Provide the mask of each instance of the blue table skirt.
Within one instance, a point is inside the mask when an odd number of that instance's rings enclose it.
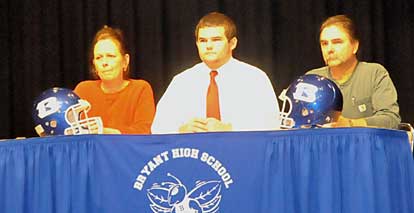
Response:
[[[170,135],[92,135],[33,138],[0,142],[0,212],[29,213],[33,212],[50,213],[91,213],[191,212],[257,213],[318,212],[414,213],[414,163],[405,132],[393,130],[366,128],[339,128],[335,129],[313,129],[257,132],[237,132]]]

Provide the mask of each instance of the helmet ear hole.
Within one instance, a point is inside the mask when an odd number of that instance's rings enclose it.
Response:
[[[324,125],[324,124],[336,121],[342,110],[343,100],[342,94],[335,82],[325,77],[313,74],[310,74],[301,76],[289,85],[288,89],[283,94],[285,100],[282,106],[283,106],[281,111],[282,127],[292,128],[313,128]],[[284,112],[285,104],[286,106],[285,99],[289,101],[290,108],[288,113]]]
[[[51,126],[49,127],[56,128],[58,126],[57,123],[57,121],[55,120],[51,120],[49,124]]]
[[[307,108],[303,108],[301,112],[301,115],[305,117],[309,115],[309,110]]]

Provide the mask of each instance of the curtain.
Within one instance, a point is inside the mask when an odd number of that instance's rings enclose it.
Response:
[[[413,42],[414,26],[414,3],[409,0],[387,1],[332,0],[316,1],[284,0],[277,1],[265,0],[175,0],[171,1],[155,0],[150,1],[138,0],[75,0],[71,1],[59,0],[2,0],[0,4],[0,47],[2,51],[0,79],[0,106],[2,122],[0,122],[0,138],[11,138],[19,136],[35,136],[32,120],[32,103],[35,97],[45,90],[55,86],[73,89],[78,82],[89,79],[88,62],[87,56],[94,33],[106,24],[123,30],[126,36],[131,54],[131,73],[133,78],[141,78],[149,81],[153,88],[156,100],[160,98],[174,75],[199,62],[194,36],[194,28],[200,18],[207,13],[213,11],[220,11],[234,19],[238,27],[238,46],[234,52],[234,56],[264,70],[270,77],[277,95],[296,78],[310,69],[322,66],[323,62],[318,43],[318,29],[322,21],[329,16],[337,14],[347,14],[354,19],[361,34],[359,59],[383,64],[388,70],[397,88],[403,122],[414,122],[414,115],[411,110],[414,105],[414,98],[411,94],[414,86],[412,82],[414,62]]]

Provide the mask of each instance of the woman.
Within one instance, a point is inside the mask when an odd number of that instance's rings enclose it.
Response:
[[[92,43],[91,47],[89,60],[92,74],[99,80],[89,80],[81,82],[77,85],[74,91],[83,99],[87,100],[91,105],[91,109],[88,113],[89,116],[101,116],[104,127],[103,133],[107,134],[149,134],[155,111],[155,107],[152,88],[149,83],[143,80],[135,80],[129,78],[129,66],[130,56],[127,51],[122,32],[118,29],[114,29],[105,25],[102,29],[97,32]]]

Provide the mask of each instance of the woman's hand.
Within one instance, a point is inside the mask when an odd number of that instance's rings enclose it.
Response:
[[[103,134],[121,134],[120,130],[112,128],[104,128],[103,130]]]

